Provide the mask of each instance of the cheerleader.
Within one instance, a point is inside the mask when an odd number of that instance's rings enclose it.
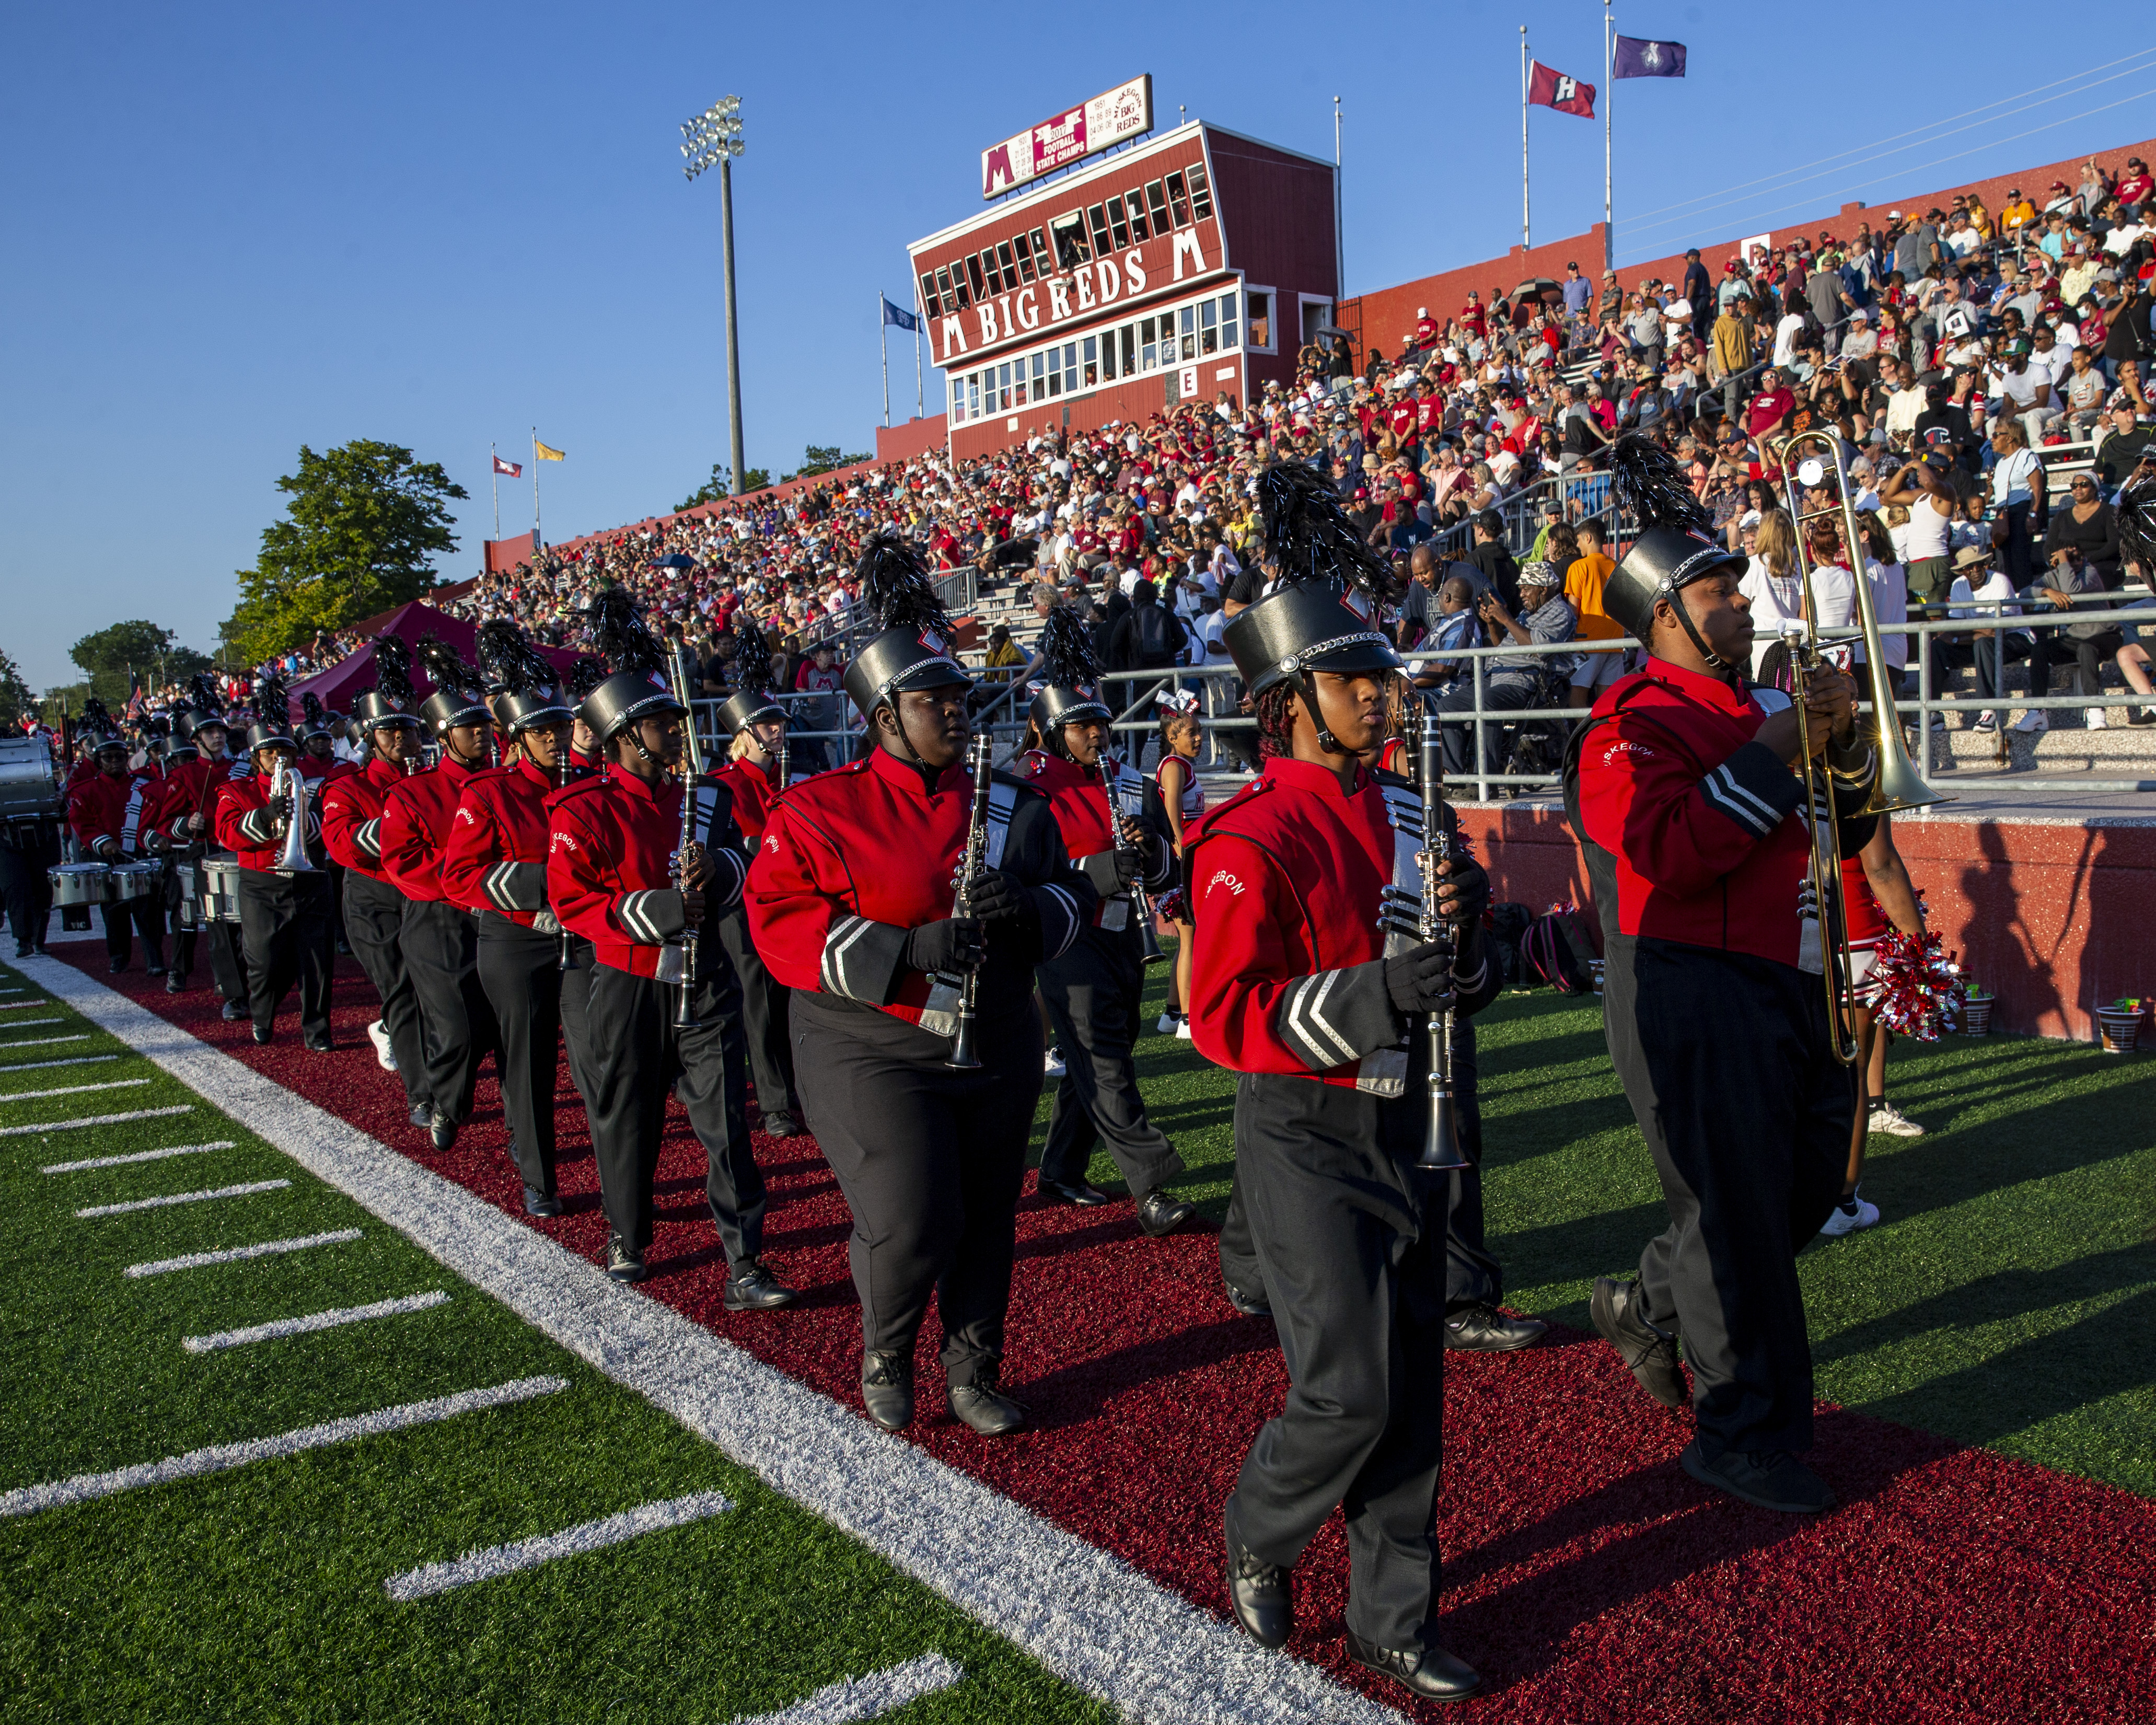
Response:
[[[1161,813],[1168,829],[1177,864],[1178,884],[1155,905],[1158,916],[1173,923],[1178,932],[1177,952],[1169,979],[1166,1010],[1155,1028],[1187,1040],[1191,1035],[1187,1011],[1193,956],[1193,926],[1189,916],[1187,884],[1179,878],[1186,833],[1204,815],[1206,792],[1199,777],[1197,762],[1204,739],[1196,690],[1163,691],[1155,697],[1162,710],[1158,720],[1158,761],[1152,780]]]

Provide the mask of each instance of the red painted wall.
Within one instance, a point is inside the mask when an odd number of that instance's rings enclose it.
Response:
[[[912,418],[898,426],[875,429],[876,462],[885,464],[906,461],[944,446],[947,435],[947,414],[941,413],[924,418]]]
[[[2006,821],[1956,819],[1949,808],[1927,819],[1903,815],[1894,823],[1895,840],[1946,949],[1959,953],[1965,974],[1999,995],[1994,1024],[2010,1032],[2095,1040],[2094,1007],[2121,996],[2156,993],[2156,924],[2145,912],[2156,890],[2156,825],[2086,824],[2018,818]],[[1590,907],[1584,865],[1562,814],[1532,806],[1462,806],[1460,816],[1491,875],[1498,899],[1522,901],[1539,914],[1556,901]]]

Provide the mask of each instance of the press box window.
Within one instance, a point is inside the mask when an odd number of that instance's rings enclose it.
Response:
[[[935,276],[932,273],[924,273],[920,279],[923,306],[927,316],[932,319],[942,316],[942,307]]]
[[[1078,347],[1075,341],[1065,343],[1062,350],[1064,389],[1065,393],[1075,393],[1078,388]]]
[[[1097,337],[1089,336],[1083,339],[1083,384],[1090,388],[1098,383],[1099,378],[1096,356]]]
[[[1219,302],[1221,329],[1221,345],[1224,349],[1235,349],[1239,344],[1238,321],[1238,295],[1232,292],[1221,297]]]
[[[1125,376],[1132,375],[1137,368],[1136,362],[1136,326],[1125,324],[1121,329],[1122,370]]]
[[[1050,225],[1058,269],[1064,271],[1074,270],[1090,259],[1083,230],[1081,213],[1075,210],[1055,219]]]
[[[1152,228],[1155,235],[1163,235],[1169,231],[1171,225],[1169,213],[1162,182],[1156,180],[1146,185],[1146,197]]]
[[[977,256],[969,256],[964,260],[972,290],[973,299],[977,301],[984,296],[984,281],[979,259]]]
[[[1014,290],[1020,285],[1020,279],[1014,260],[1012,248],[1009,242],[998,243],[997,250],[1006,290]],[[1023,244],[1023,235],[1019,241]]]
[[[1270,294],[1253,292],[1247,296],[1248,323],[1250,345],[1255,348],[1269,351],[1272,346],[1270,332]]]
[[[1014,236],[1012,244],[1015,253],[1021,280],[1030,284],[1036,277],[1036,271],[1029,235],[1023,230]]]
[[[1194,220],[1209,219],[1213,212],[1207,176],[1203,164],[1194,164],[1188,171],[1188,181],[1192,205]]]
[[[964,309],[969,302],[963,290],[964,279],[962,267],[957,280],[957,285],[954,288],[953,280],[948,267],[938,269],[937,276],[942,298],[947,312]]]
[[[1142,187],[1134,187],[1127,195],[1127,203],[1128,219],[1133,242],[1142,242],[1151,237],[1145,207],[1144,193]]]
[[[1086,211],[1090,220],[1096,256],[1106,256],[1113,247],[1107,224],[1103,204],[1094,204]]]
[[[1101,382],[1113,381],[1116,376],[1116,347],[1114,331],[1111,330],[1103,332],[1101,338]]]
[[[1209,299],[1199,305],[1199,351],[1201,354],[1210,354],[1218,351],[1218,306],[1215,301]]]
[[[1196,324],[1196,307],[1185,305],[1177,313],[1181,358],[1187,360],[1197,357],[1195,331]]]
[[[1138,324],[1138,335],[1141,347],[1142,368],[1150,372],[1158,364],[1158,351],[1157,342],[1157,320],[1147,316]]]
[[[1124,199],[1119,195],[1108,199],[1106,206],[1114,245],[1118,250],[1127,249],[1132,242],[1132,234],[1126,215]]]
[[[1044,368],[1048,365],[1046,356],[1036,352],[1031,358],[1033,383],[1032,391],[1034,401],[1038,402],[1044,398],[1044,386],[1046,397],[1058,396],[1060,392],[1060,372],[1052,368]]]
[[[1165,182],[1173,219],[1178,228],[1188,225],[1191,220],[1183,175],[1180,172],[1167,175]]]

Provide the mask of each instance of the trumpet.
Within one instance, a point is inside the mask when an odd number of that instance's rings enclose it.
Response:
[[[1437,944],[1446,954],[1448,977],[1456,949],[1453,929],[1440,913],[1440,865],[1450,855],[1448,811],[1440,794],[1443,768],[1441,722],[1435,711],[1425,711],[1418,741],[1417,781],[1421,797],[1420,894],[1419,899],[1401,887],[1389,886],[1381,891],[1380,927],[1406,940]],[[1424,1026],[1430,1058],[1426,1084],[1429,1105],[1424,1145],[1418,1158],[1419,1167],[1448,1171],[1471,1166],[1460,1149],[1452,1060],[1453,1006],[1429,1014]]]
[[[310,799],[305,780],[295,764],[280,763],[272,782],[273,795],[289,798],[290,811],[285,820],[281,847],[275,869],[281,873],[318,872],[307,856],[306,845]]]

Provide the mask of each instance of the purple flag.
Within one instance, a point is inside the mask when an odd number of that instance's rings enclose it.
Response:
[[[1687,50],[1681,43],[1630,38],[1620,34],[1615,39],[1613,74],[1617,79],[1646,77],[1684,77]]]

